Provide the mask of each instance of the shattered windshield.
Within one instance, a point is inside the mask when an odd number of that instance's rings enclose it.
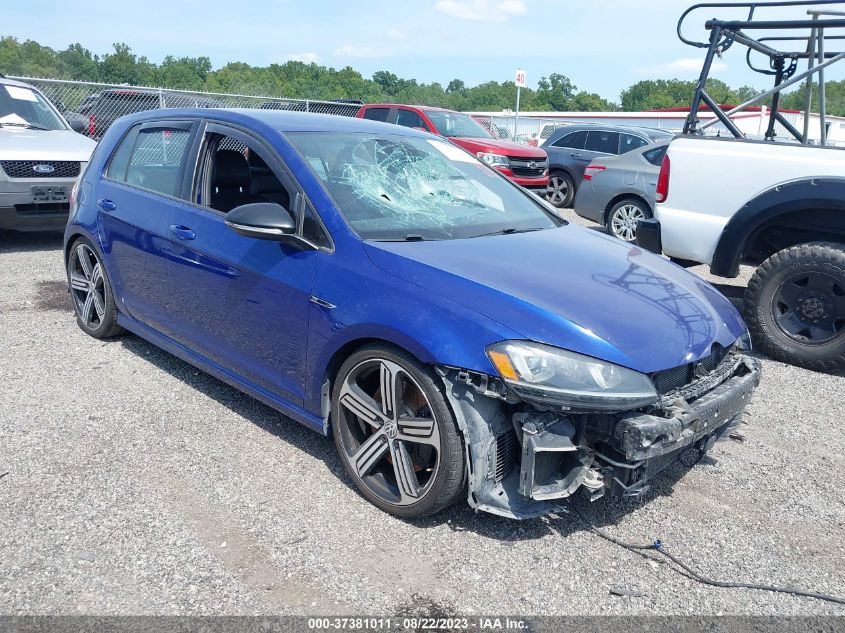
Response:
[[[352,228],[363,238],[390,240],[425,240],[466,238],[494,234],[539,230],[558,226],[562,223],[525,193],[471,155],[449,143],[438,139],[385,134],[298,132],[287,135],[316,173]]]
[[[5,84],[0,84],[0,126],[21,127],[49,130],[66,130],[65,124],[42,95],[28,87]]]

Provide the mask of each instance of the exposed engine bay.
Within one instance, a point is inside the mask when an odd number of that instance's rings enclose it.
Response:
[[[661,396],[657,402],[631,411],[591,411],[565,407],[514,389],[498,378],[450,367],[438,367],[464,438],[468,468],[468,501],[473,508],[512,518],[530,518],[558,511],[561,502],[583,487],[594,501],[606,495],[636,497],[648,490],[655,475],[674,463],[687,449],[694,448],[702,454],[739,425],[744,410],[760,380],[760,366],[755,358],[733,351],[712,360],[712,365],[693,363],[651,376]]]

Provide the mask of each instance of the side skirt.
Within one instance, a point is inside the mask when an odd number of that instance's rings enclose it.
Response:
[[[173,355],[241,391],[268,406],[306,426],[322,434],[327,436],[327,426],[322,418],[314,415],[299,407],[279,398],[270,392],[251,382],[245,380],[234,372],[203,356],[131,317],[118,312],[118,324],[131,332]]]

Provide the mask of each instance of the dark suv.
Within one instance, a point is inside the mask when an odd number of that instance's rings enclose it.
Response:
[[[661,129],[630,126],[615,126],[591,124],[574,124],[561,127],[554,131],[542,146],[549,156],[549,182],[547,198],[556,208],[567,208],[572,205],[578,187],[583,177],[585,167],[596,157],[622,154],[655,142],[672,138],[673,133]]]
[[[98,141],[116,119],[129,114],[162,108],[192,107],[209,108],[223,107],[223,103],[204,96],[148,89],[130,88],[104,90],[87,98],[84,103],[84,114],[88,116],[86,134]]]

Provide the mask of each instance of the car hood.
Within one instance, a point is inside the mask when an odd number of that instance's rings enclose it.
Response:
[[[10,160],[77,161],[84,162],[88,161],[96,145],[93,140],[70,130],[51,130],[47,131],[22,128],[0,127],[0,160]]]
[[[493,153],[501,155],[542,160],[546,159],[547,155],[545,151],[541,149],[509,141],[496,139],[472,138],[459,138],[453,137],[448,139],[450,141],[474,154],[480,152]]]
[[[643,372],[651,372],[686,364],[708,355],[714,342],[729,347],[746,329],[737,311],[727,299],[706,282],[665,259],[611,237],[572,224],[554,229],[516,234],[465,239],[422,242],[364,242],[372,263],[386,272],[423,287],[486,316],[529,339],[610,361]]]

